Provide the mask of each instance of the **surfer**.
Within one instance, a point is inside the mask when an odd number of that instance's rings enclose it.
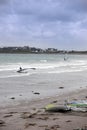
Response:
[[[66,61],[66,58],[64,56],[64,61]]]
[[[64,61],[68,60],[68,57],[64,57]]]
[[[17,72],[22,72],[23,69],[22,68],[21,66]]]
[[[20,67],[19,70],[22,71],[22,67]]]
[[[35,70],[37,68],[25,68],[19,67],[19,70],[16,72],[23,73],[27,73],[28,71],[26,70],[31,69]]]

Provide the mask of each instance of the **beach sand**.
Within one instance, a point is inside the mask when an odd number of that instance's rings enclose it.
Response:
[[[73,73],[68,76],[69,77],[65,76],[63,78],[63,74],[59,77],[62,79],[60,82],[63,80],[63,84],[61,84],[57,85],[57,89],[59,89],[61,93],[61,94],[56,95],[48,97],[33,99],[35,100],[21,100],[19,104],[17,100],[16,101],[14,96],[10,99],[8,100],[12,100],[13,104],[11,104],[4,106],[1,103],[0,108],[0,130],[81,130],[82,127],[82,130],[87,130],[87,112],[83,112],[69,111],[64,113],[60,112],[48,112],[44,110],[45,106],[49,104],[60,105],[64,105],[66,98],[68,101],[79,100],[86,100],[87,102],[87,93],[86,78],[87,76],[85,72],[84,71],[84,76],[83,73],[79,75],[79,72],[77,75],[75,74],[76,77],[72,77],[72,78],[69,76],[71,75],[75,75]],[[65,89],[67,90],[66,86],[72,84],[75,86],[75,84],[80,87],[74,91],[68,91],[64,93]],[[16,84],[20,85],[16,77],[16,79],[13,78],[13,80],[7,79],[7,80],[3,82],[3,80],[4,79],[0,80],[3,86],[8,82],[12,82]],[[21,81],[23,82],[21,83],[22,85],[25,80],[28,84],[27,78],[22,77]],[[81,78],[83,78],[83,82],[79,82],[77,80]],[[44,80],[45,82],[45,78],[47,83],[47,78],[45,75]],[[42,82],[42,80],[39,79],[38,81],[40,81],[40,86]],[[23,99],[23,95],[21,95],[19,96]],[[38,97],[39,95],[37,92],[36,96]],[[78,75],[78,79],[76,79],[76,78]],[[57,81],[56,77],[55,80],[56,81]],[[72,79],[70,81],[70,77]],[[74,80],[73,82],[72,80],[73,78]],[[72,81],[72,83],[69,82]],[[57,84],[57,83],[58,82],[54,83]],[[12,96],[11,94],[10,98]],[[67,78],[68,80],[65,79]],[[67,80],[67,85],[66,83]],[[77,85],[77,81],[78,83]],[[29,77],[28,78],[29,80]],[[23,80],[24,78],[24,81]]]
[[[87,112],[77,112],[73,111],[62,113],[59,112],[55,113],[51,112],[46,112],[44,108],[46,105],[51,103],[56,104],[64,104],[64,97],[69,98],[70,101],[75,100],[86,100],[87,96],[87,88],[83,89],[82,89],[75,93],[69,93],[64,95],[60,97],[54,97],[42,99],[36,101],[32,101],[28,103],[21,102],[21,104],[14,107],[10,106],[6,108],[1,109],[0,114],[0,130],[74,130],[76,129],[81,130],[79,129],[83,128],[83,130],[87,130]]]

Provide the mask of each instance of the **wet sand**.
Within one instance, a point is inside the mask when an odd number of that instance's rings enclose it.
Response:
[[[87,130],[87,112],[79,112],[71,111],[63,113],[59,112],[56,113],[52,112],[51,113],[44,110],[46,109],[44,109],[48,104],[63,105],[64,105],[65,101],[66,100],[70,101],[77,100],[86,100],[87,102],[87,73],[86,71],[84,72],[72,73],[52,74],[41,74],[29,76],[21,77],[16,77],[3,79],[0,79],[0,130],[79,130],[84,129],[82,130]]]
[[[48,104],[52,103],[53,104],[62,105],[64,104],[65,96],[69,101],[76,100],[87,100],[87,89],[86,85],[84,89],[81,88],[77,91],[73,93],[73,92],[65,94],[61,96],[52,97],[43,99],[40,99],[35,101],[27,102],[27,103],[22,101],[20,104],[21,105],[9,106],[2,109],[0,109],[0,130],[81,130],[81,128],[83,128],[82,130],[87,130],[87,112],[76,112],[72,111],[63,113],[57,112],[58,113],[49,112],[45,111],[44,107]]]

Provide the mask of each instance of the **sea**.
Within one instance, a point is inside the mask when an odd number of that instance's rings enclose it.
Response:
[[[26,75],[26,76],[38,73],[61,73],[70,72],[83,71],[87,70],[87,55],[77,55],[73,54],[75,55],[67,54],[0,54],[0,78],[4,78],[20,76]],[[16,72],[18,71],[21,66],[24,70],[21,74]]]
[[[75,91],[78,91],[78,89],[85,88],[87,85],[87,55],[66,54],[0,54],[0,107],[3,106],[9,105],[14,105],[23,101],[26,102],[28,102],[32,100],[36,100],[46,98],[48,98],[52,96],[64,95],[64,93]],[[20,67],[24,70],[20,73],[19,71],[18,73]],[[59,88],[63,87],[62,88],[62,89]],[[65,96],[64,99],[65,101]]]

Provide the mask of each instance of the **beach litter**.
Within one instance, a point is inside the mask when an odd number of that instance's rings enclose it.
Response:
[[[64,87],[59,87],[59,89],[64,89]]]
[[[64,105],[62,106],[59,105],[59,106],[52,104],[50,104],[45,107],[45,111],[52,112],[62,112],[62,113],[66,112],[71,111],[71,108]]]
[[[41,93],[32,91],[33,94],[35,94],[39,95]]]
[[[83,112],[87,112],[87,101],[85,100],[79,100],[77,101],[67,102],[66,105],[71,108],[72,111]]]
[[[5,124],[6,123],[2,120],[0,120],[0,127],[4,126]]]
[[[11,97],[10,99],[15,99],[15,97]]]
[[[87,112],[87,101],[85,100],[77,100],[79,101],[75,101],[67,102],[66,100],[64,105],[59,105],[49,104],[45,107],[45,111],[52,112],[66,112],[70,111],[81,112]]]

